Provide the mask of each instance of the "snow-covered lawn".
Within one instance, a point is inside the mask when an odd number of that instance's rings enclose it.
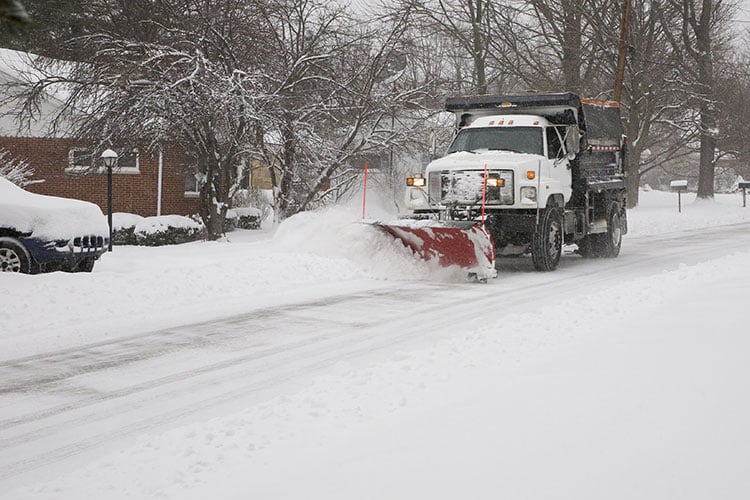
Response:
[[[746,498],[750,473],[750,403],[750,342],[744,310],[750,288],[750,249],[734,255],[576,293],[533,313],[514,314],[499,307],[486,321],[456,326],[455,335],[419,350],[399,352],[363,367],[340,362],[333,371],[310,381],[307,387],[237,413],[151,435],[64,476],[17,490],[9,498],[199,498],[439,499],[556,498],[585,499]],[[40,276],[1,275],[0,356],[6,360],[307,299],[377,289],[398,280],[450,280],[454,277],[411,260],[390,239],[356,223],[359,211],[355,208],[298,215],[275,230],[236,231],[225,241],[156,248],[118,247],[102,258],[91,275],[54,273]],[[683,196],[683,212],[678,214],[675,193],[643,192],[640,207],[629,212],[630,234],[624,240],[623,253],[628,252],[628,238],[750,221],[750,208],[743,209],[741,195],[721,195],[713,202],[693,202],[693,195]]]

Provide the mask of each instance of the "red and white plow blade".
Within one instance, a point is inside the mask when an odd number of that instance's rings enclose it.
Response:
[[[496,277],[494,245],[489,234],[481,223],[466,221],[401,220],[400,220],[394,223],[375,222],[374,225],[399,240],[421,258],[427,261],[435,260],[443,267],[457,266],[476,276],[480,281]]]

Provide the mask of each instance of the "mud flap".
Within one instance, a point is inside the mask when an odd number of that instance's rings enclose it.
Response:
[[[476,277],[480,282],[497,276],[495,265],[495,249],[489,234],[482,224],[469,221],[442,221],[410,220],[406,219],[393,223],[375,222],[371,224],[400,241],[422,259],[428,261],[436,260],[441,267],[457,266],[466,270],[468,274]]]

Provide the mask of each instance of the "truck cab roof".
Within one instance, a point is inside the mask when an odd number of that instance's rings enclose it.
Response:
[[[567,92],[563,93],[537,93],[466,96],[446,98],[445,109],[455,114],[459,129],[482,118],[516,115],[529,115],[543,118],[553,125],[576,125],[590,144],[603,145],[619,145],[623,136],[623,130],[620,122],[619,103],[610,101],[600,101],[581,98],[574,93]]]
[[[476,128],[480,127],[509,126],[513,126],[517,127],[521,126],[532,127],[546,127],[551,125],[549,121],[543,117],[536,115],[514,114],[510,115],[497,115],[479,116],[475,117],[461,128],[467,127]]]

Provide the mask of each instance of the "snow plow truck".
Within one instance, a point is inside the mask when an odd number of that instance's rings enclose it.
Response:
[[[412,214],[396,223],[379,224],[380,228],[397,238],[425,260],[436,259],[444,266],[458,265],[482,281],[495,276],[495,257],[530,255],[535,269],[550,272],[558,267],[564,244],[576,244],[582,257],[615,257],[619,254],[623,235],[627,233],[625,165],[626,140],[621,126],[618,103],[583,99],[572,93],[528,93],[515,95],[454,97],[446,100],[445,108],[456,115],[457,133],[445,156],[431,162],[423,172],[407,179],[406,203]]]

